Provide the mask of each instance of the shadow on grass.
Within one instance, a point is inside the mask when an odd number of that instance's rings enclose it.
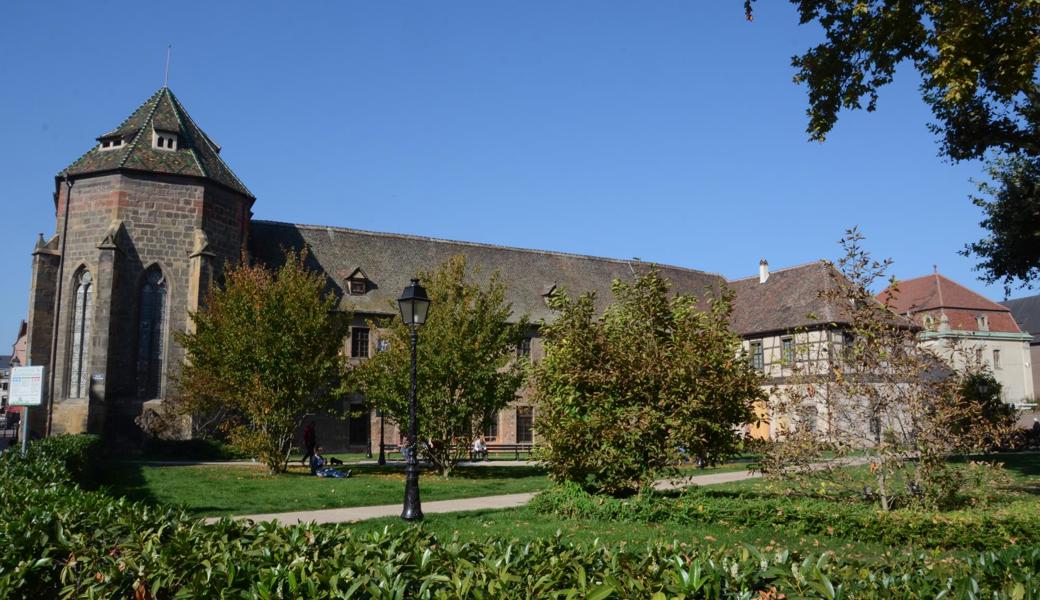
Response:
[[[141,464],[118,462],[105,462],[100,465],[97,481],[101,492],[114,497],[137,501],[152,505],[161,504],[152,492],[149,484],[144,475],[145,466]]]

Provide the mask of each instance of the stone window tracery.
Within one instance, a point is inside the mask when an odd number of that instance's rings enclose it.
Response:
[[[152,267],[145,274],[140,291],[138,325],[137,374],[137,390],[139,398],[152,399],[160,397],[162,385],[162,372],[164,360],[164,350],[167,295],[167,285],[162,272],[158,267]]]
[[[74,298],[69,358],[69,398],[86,398],[89,391],[89,354],[91,338],[91,327],[93,303],[92,277],[89,271],[84,269],[77,274]]]

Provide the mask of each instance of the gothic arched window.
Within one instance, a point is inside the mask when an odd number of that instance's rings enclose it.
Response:
[[[137,384],[138,398],[151,399],[160,397],[163,362],[163,351],[165,334],[167,287],[164,276],[158,267],[152,267],[145,273],[140,293],[138,329]]]
[[[92,277],[89,271],[82,270],[75,276],[75,289],[70,350],[69,398],[87,398],[89,387],[89,356],[93,302],[92,285]]]

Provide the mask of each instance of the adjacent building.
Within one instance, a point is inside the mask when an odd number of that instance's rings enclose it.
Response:
[[[893,310],[905,316],[922,328],[919,338],[924,345],[931,348],[953,368],[959,370],[973,365],[987,368],[1002,386],[1002,399],[1023,408],[1032,408],[1034,404],[1034,383],[1030,353],[1030,343],[1033,337],[1022,331],[1008,307],[994,302],[937,273],[898,282],[897,290],[887,289],[878,298],[889,301]]]
[[[1036,395],[1040,390],[1040,295],[1002,302],[1001,305],[1010,310],[1013,317],[1022,330],[1032,336],[1029,342],[1029,360],[1031,368],[1034,397],[1033,402],[1035,411]]]

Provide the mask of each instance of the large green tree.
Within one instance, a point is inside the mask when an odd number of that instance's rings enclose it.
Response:
[[[349,324],[349,315],[335,311],[335,297],[325,293],[324,277],[305,268],[305,254],[286,252],[284,263],[276,271],[262,265],[250,265],[245,260],[227,270],[224,284],[210,291],[203,309],[192,315],[193,330],[177,335],[177,340],[186,350],[187,362],[177,380],[183,408],[194,414],[219,414],[221,425],[233,446],[263,462],[273,473],[285,471],[293,436],[304,416],[328,406],[342,370],[341,352]]]
[[[710,292],[701,300],[689,295],[670,295],[670,283],[655,267],[631,282],[615,281],[612,286],[613,302],[601,317],[596,315],[594,294],[573,298],[558,293],[550,302],[558,317],[543,328],[546,356],[536,367],[536,393],[541,451],[553,480],[575,482],[592,491],[617,495],[629,494],[650,483],[655,476],[678,462],[682,453],[715,461],[735,452],[740,438],[738,428],[753,419],[752,404],[762,398],[761,377],[741,354],[740,338],[729,329],[732,294],[726,291]]]
[[[921,94],[936,118],[930,127],[939,137],[943,154],[951,160],[988,159],[993,182],[982,187],[989,200],[975,200],[986,211],[982,226],[990,232],[985,239],[967,246],[964,253],[977,256],[984,279],[990,282],[1003,281],[1007,289],[1016,280],[1026,284],[1040,277],[1040,77],[1040,5],[1036,0],[790,0],[798,8],[801,24],[815,23],[824,29],[825,40],[791,61],[797,70],[795,80],[809,88],[809,136],[822,141],[835,125],[842,109],[876,109],[879,89],[892,81],[899,65],[910,64],[921,76]],[[745,9],[750,19],[754,0],[745,0]]]
[[[482,285],[480,272],[467,272],[466,257],[457,254],[432,272],[419,274],[432,302],[426,323],[419,330],[417,353],[417,386],[419,439],[431,443],[420,449],[442,474],[448,476],[460,460],[468,454],[471,436],[493,415],[515,399],[526,375],[526,360],[518,360],[516,349],[528,330],[527,317],[514,317],[511,304],[506,300],[506,286],[496,271]],[[403,427],[407,427],[410,372],[410,330],[397,317],[388,322],[372,324],[389,347],[349,370],[346,389],[364,394],[371,405],[387,414]]]

